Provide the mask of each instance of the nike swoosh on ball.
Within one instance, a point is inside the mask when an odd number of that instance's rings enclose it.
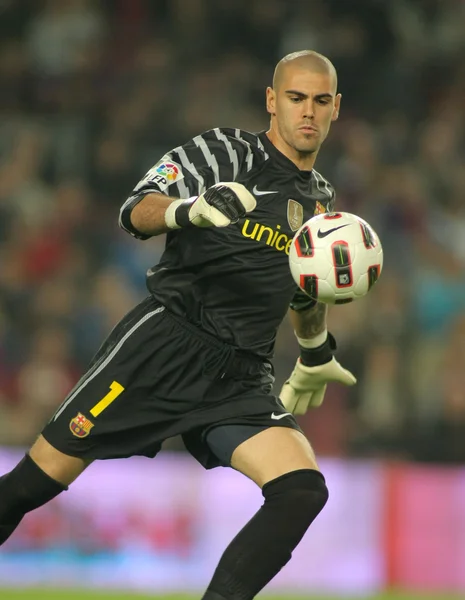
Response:
[[[338,230],[342,228],[347,226],[347,223],[346,225],[342,225],[323,232],[320,230],[318,230],[317,235],[317,237],[321,239]]]

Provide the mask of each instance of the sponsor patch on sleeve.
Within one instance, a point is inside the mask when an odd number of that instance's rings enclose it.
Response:
[[[137,187],[141,188],[151,184],[156,184],[160,191],[164,191],[172,184],[184,177],[181,166],[164,156],[159,162],[150,169],[138,185]]]

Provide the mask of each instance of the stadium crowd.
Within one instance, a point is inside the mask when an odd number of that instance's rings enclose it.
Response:
[[[84,369],[95,350],[121,315],[146,294],[144,276],[163,251],[164,237],[138,242],[117,228],[118,209],[138,180],[167,150],[212,127],[229,126],[258,131],[268,127],[263,91],[271,81],[273,64],[288,52],[309,47],[329,56],[338,70],[343,109],[318,159],[317,167],[337,188],[339,209],[357,213],[373,225],[383,241],[385,260],[383,276],[365,300],[331,309],[330,324],[339,346],[339,359],[360,378],[355,389],[332,386],[322,407],[300,419],[318,454],[452,462],[465,461],[465,88],[465,2],[461,0],[247,0],[50,0],[34,2],[6,0],[0,4],[0,433],[0,444],[29,445]],[[298,351],[294,335],[288,323],[279,333],[275,360],[277,392],[292,368]],[[167,446],[181,450],[177,439]]]

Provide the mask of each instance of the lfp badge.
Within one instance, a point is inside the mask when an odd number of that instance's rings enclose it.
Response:
[[[89,435],[90,432],[94,425],[90,420],[80,413],[70,421],[70,430],[76,437],[83,438]]]
[[[156,171],[160,176],[165,177],[168,181],[173,182],[175,181],[179,174],[179,168],[174,164],[169,162],[165,162],[157,167]]]

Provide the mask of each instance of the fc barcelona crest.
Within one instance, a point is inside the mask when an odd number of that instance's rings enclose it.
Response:
[[[296,231],[303,223],[303,209],[302,205],[293,199],[288,199],[288,209],[287,213],[288,221],[290,227],[292,231]]]
[[[314,216],[317,215],[322,214],[326,212],[326,208],[318,201],[316,201],[315,209],[314,212]]]
[[[90,420],[80,413],[70,421],[70,430],[76,437],[83,438],[89,435],[90,432],[94,425]]]

